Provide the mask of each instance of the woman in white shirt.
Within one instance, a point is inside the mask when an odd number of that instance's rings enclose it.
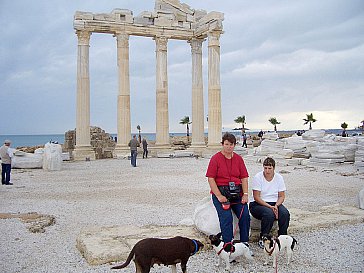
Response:
[[[275,173],[275,160],[269,157],[264,160],[263,165],[264,170],[256,174],[253,179],[252,186],[254,201],[250,202],[249,209],[253,217],[261,220],[261,231],[260,235],[269,234],[275,220],[277,219],[279,228],[278,235],[286,235],[290,219],[290,213],[283,205],[285,198],[285,194],[286,188],[283,177],[279,173]],[[260,241],[258,246],[263,247],[262,242]]]

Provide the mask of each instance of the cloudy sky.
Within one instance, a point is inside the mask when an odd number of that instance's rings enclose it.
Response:
[[[258,1],[236,0],[206,0],[202,1],[184,0],[191,8],[209,11],[219,11],[225,13],[224,32],[221,38],[221,74],[223,130],[229,130],[240,125],[233,122],[236,117],[246,115],[246,127],[255,130],[273,130],[267,119],[275,116],[280,123],[278,130],[309,129],[302,123],[307,114],[312,113],[317,120],[312,126],[317,129],[339,128],[343,122],[348,123],[351,130],[364,119],[364,0],[303,0],[299,1],[285,0],[262,0]],[[106,1],[92,0],[53,1],[45,0],[0,0],[0,134],[47,134],[62,133],[76,127],[76,87],[77,39],[73,27],[73,17],[76,10],[97,13],[109,13],[115,8],[131,9],[135,16],[146,10],[151,12],[154,8],[154,0],[110,0]],[[111,134],[116,132],[117,95],[118,89],[116,55],[116,37],[104,34],[92,34],[90,44],[91,125],[100,126]],[[130,66],[132,130],[139,124],[144,132],[155,132],[155,44],[152,39],[143,37],[130,37]],[[182,41],[170,41],[168,46],[169,108],[170,132],[185,132],[185,126],[179,124],[180,119],[191,114],[191,56],[189,43]],[[207,114],[207,41],[203,47],[204,62],[205,117]]]

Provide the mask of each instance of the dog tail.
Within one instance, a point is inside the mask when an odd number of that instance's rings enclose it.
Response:
[[[293,250],[295,245],[298,244],[297,240],[296,239],[292,237],[293,239],[291,246],[292,251]]]
[[[134,254],[134,248],[133,248],[130,253],[127,259],[123,264],[116,266],[115,266],[110,269],[120,269],[124,268],[129,265],[134,256],[135,252]]]

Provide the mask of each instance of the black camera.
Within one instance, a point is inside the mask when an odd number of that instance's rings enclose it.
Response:
[[[229,201],[236,201],[241,195],[242,190],[242,186],[240,185],[235,185],[235,183],[231,181],[227,186],[218,186],[219,189],[222,195],[226,197]]]
[[[239,198],[241,190],[241,186],[236,186],[234,182],[230,181],[232,182],[229,182],[229,189],[230,195],[230,199],[235,199]]]

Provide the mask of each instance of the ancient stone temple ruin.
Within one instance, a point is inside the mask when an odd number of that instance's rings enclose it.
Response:
[[[204,137],[204,107],[202,61],[202,43],[207,39],[208,45],[208,147],[218,146],[221,139],[222,124],[221,117],[220,55],[220,36],[223,32],[223,13],[213,11],[208,13],[203,10],[195,10],[177,0],[155,0],[155,11],[146,11],[135,17],[132,11],[125,9],[114,9],[111,13],[99,14],[77,11],[74,17],[74,28],[78,37],[77,86],[77,107],[75,159],[95,158],[90,142],[90,95],[89,56],[90,38],[92,33],[103,33],[113,35],[116,39],[119,88],[117,102],[117,136],[116,154],[127,151],[131,133],[129,62],[129,39],[130,35],[150,37],[155,41],[156,47],[156,143],[154,149],[169,149],[168,79],[167,72],[167,60],[168,40],[174,39],[188,42],[191,47],[192,69],[192,81],[191,85],[192,99],[192,138],[191,149],[197,149],[206,148]]]
[[[115,142],[112,136],[104,131],[103,129],[94,126],[90,126],[89,135],[90,133],[90,146],[93,151],[95,159],[113,158],[113,152],[115,148]],[[77,135],[76,137],[76,130],[70,130],[65,133],[65,141],[63,145],[63,150],[68,153],[72,154],[75,148]]]

